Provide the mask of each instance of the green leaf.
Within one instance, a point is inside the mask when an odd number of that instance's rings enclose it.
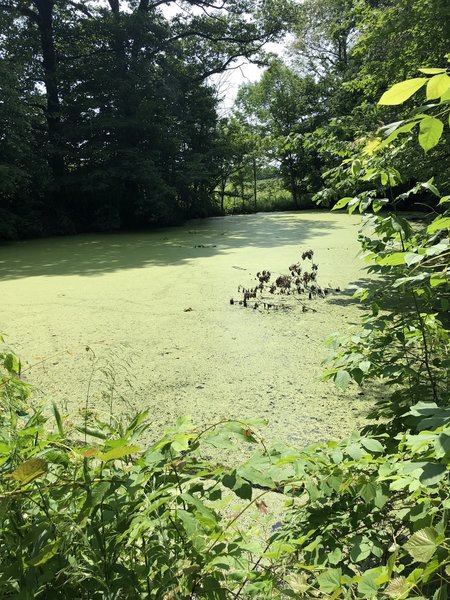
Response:
[[[343,390],[346,390],[348,386],[351,381],[351,377],[348,371],[344,370],[340,370],[342,371],[338,371],[334,379],[336,386]]]
[[[450,453],[450,434],[443,432],[439,434],[439,435],[434,444],[436,454],[436,458],[442,458],[446,456]]]
[[[423,485],[427,486],[431,486],[435,485],[440,482],[446,473],[446,467],[442,464],[430,462],[425,464],[422,468],[422,473],[420,476],[420,481]]]
[[[431,275],[430,279],[430,283],[431,287],[436,287],[438,286],[447,284],[449,282],[449,278],[444,275],[435,273]]]
[[[222,484],[226,487],[234,491],[237,496],[243,499],[248,500],[252,500],[252,487],[249,483],[245,481],[239,476],[234,472],[226,475],[222,479]]]
[[[106,462],[110,460],[114,460],[121,459],[129,455],[134,454],[140,451],[140,448],[137,446],[124,446],[122,447],[115,448],[105,453],[98,453],[95,457],[102,461]]]
[[[432,600],[448,600],[449,596],[449,591],[448,587],[446,583],[442,583],[439,589],[435,591],[434,595]]]
[[[368,360],[364,360],[359,363],[358,366],[361,370],[364,373],[368,373],[370,369],[371,365],[371,362]]]
[[[444,73],[446,73],[446,69],[444,68],[422,68],[418,70],[420,71],[420,72],[427,75],[434,75]]]
[[[370,452],[375,453],[382,453],[384,452],[384,448],[380,442],[378,440],[370,438],[361,438],[361,444],[364,448]]]
[[[421,184],[422,188],[430,190],[432,193],[438,197],[442,196],[441,195],[437,187],[434,185],[433,180],[435,178],[431,178],[430,180]]]
[[[384,93],[378,103],[380,105],[398,105],[403,103],[414,94],[423,86],[428,82],[428,78],[413,78],[394,85]]]
[[[377,261],[377,264],[381,266],[396,266],[405,264],[405,258],[408,253],[404,252],[397,252],[388,255]]]
[[[57,540],[45,545],[39,553],[39,554],[27,560],[27,564],[34,567],[41,566],[47,562],[56,555],[59,549],[60,545],[60,540]]]
[[[32,458],[22,463],[11,473],[11,477],[22,485],[26,485],[47,472],[47,465],[46,461],[40,458]]]
[[[428,226],[427,231],[428,234],[432,234],[438,231],[439,231],[450,228],[450,217],[439,217],[435,219],[434,219],[432,223]]]
[[[351,172],[353,176],[353,177],[357,178],[360,173],[362,169],[362,165],[360,160],[358,159],[354,160],[351,167]]]
[[[419,137],[419,143],[426,153],[427,152],[438,144],[443,132],[444,126],[442,122],[438,119],[431,116],[427,116],[420,122]]]
[[[445,73],[437,74],[428,81],[427,88],[427,99],[430,100],[440,98],[450,87],[450,77]]]
[[[358,584],[358,593],[362,594],[363,598],[377,598],[378,596],[379,585],[377,581],[381,573],[375,572],[375,569],[363,574]]]
[[[350,553],[350,557],[353,563],[357,563],[362,561],[368,558],[371,553],[371,549],[367,539],[364,542],[360,535],[357,539],[354,540]]]
[[[362,450],[361,445],[357,443],[353,443],[348,446],[345,450],[346,452],[353,460],[358,461],[362,458],[365,454],[364,450]]]
[[[55,402],[52,403],[52,408],[53,412],[57,425],[58,431],[61,437],[64,437],[65,434],[62,420],[61,415]]]
[[[342,552],[340,548],[336,547],[335,549],[328,554],[328,559],[329,563],[334,565],[339,564],[342,559]]]
[[[321,574],[317,577],[317,581],[319,585],[321,591],[329,594],[333,593],[336,589],[340,588],[340,582],[342,574],[341,569],[328,569],[327,571]]]
[[[433,527],[428,527],[418,531],[411,536],[407,543],[403,546],[410,556],[419,562],[428,562],[436,551],[437,547],[438,532]]]
[[[350,197],[346,197],[341,199],[333,206],[332,210],[338,210],[343,208],[354,198]]]
[[[415,253],[407,253],[404,258],[406,264],[409,266],[416,264],[420,262],[424,259],[424,255],[422,255]]]

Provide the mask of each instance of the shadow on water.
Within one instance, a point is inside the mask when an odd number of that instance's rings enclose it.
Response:
[[[214,218],[198,221],[191,221],[183,226],[142,233],[94,234],[19,242],[0,247],[0,279],[14,279],[35,276],[78,275],[90,275],[151,266],[177,265],[200,258],[216,256],[244,247],[255,248],[268,248],[286,245],[304,246],[308,239],[324,231],[340,227],[340,219],[329,216],[326,220],[323,212],[310,213],[302,220],[303,213],[276,213]]]
[[[360,299],[354,297],[354,295],[358,289],[366,288],[373,291],[375,289],[379,286],[381,282],[368,277],[364,278],[361,278],[353,282],[350,286],[345,289],[340,291],[340,293],[329,298],[328,303],[339,306],[345,307],[350,305],[358,308],[366,312],[367,312],[367,305],[361,303]]]

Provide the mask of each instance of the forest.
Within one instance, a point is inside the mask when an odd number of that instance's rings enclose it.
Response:
[[[0,282],[3,314],[0,323],[0,598],[35,599],[275,600],[312,599],[446,600],[450,595],[450,238],[450,7],[445,0],[147,0],[95,2],[88,0],[0,0]],[[133,395],[133,381],[162,364],[155,378],[180,372],[183,352],[188,366],[155,402],[162,404],[190,383],[193,419],[185,416],[182,394],[163,432],[152,408],[122,397],[121,384]],[[310,363],[293,354],[299,331],[304,338],[300,353],[311,352],[331,313],[340,333],[327,332],[327,356],[320,367],[323,387],[313,387]],[[260,79],[240,85],[232,110],[224,111],[221,84],[227,71],[239,69],[243,60],[261,67]],[[269,261],[284,243],[283,261],[292,248],[307,243],[284,274],[263,263],[253,274],[247,254]],[[154,359],[123,368],[118,349],[139,346],[155,347]],[[227,415],[199,364],[215,365],[218,396],[235,376]],[[79,372],[80,355],[69,345],[70,320],[78,320],[82,333],[77,341],[91,367]],[[55,390],[72,395],[71,376],[81,378],[76,412],[56,399]],[[344,262],[356,235],[364,272]],[[51,367],[45,366],[39,387],[32,380],[42,362],[57,367],[62,363],[57,386],[50,382]],[[319,428],[318,393],[326,420],[333,424],[336,440]],[[321,279],[323,268],[329,278],[356,283],[345,292]],[[100,286],[101,279],[113,282],[121,304],[108,304],[113,291]],[[105,363],[97,353],[108,345],[114,349],[114,363]],[[63,337],[68,362],[50,351]],[[279,423],[276,440],[264,433],[268,419]],[[285,437],[287,412],[297,418],[301,411],[308,417],[296,420]],[[261,414],[263,384],[270,388],[266,414]],[[245,363],[253,365],[253,387],[246,387]],[[19,326],[36,304],[28,334]],[[62,330],[46,315],[61,310]],[[114,314],[114,330],[106,330],[104,316]],[[105,390],[94,397],[97,373]],[[208,327],[211,319],[221,331],[216,339]],[[327,257],[333,264],[316,264],[316,254]],[[274,42],[285,49],[279,54],[267,50]],[[9,328],[22,356],[9,345]],[[52,246],[57,234],[68,246]],[[254,283],[233,286],[251,275]],[[95,330],[86,315],[94,309]],[[46,403],[36,402],[43,387]]]

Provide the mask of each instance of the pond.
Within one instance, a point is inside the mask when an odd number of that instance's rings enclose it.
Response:
[[[366,277],[358,253],[357,235],[360,217],[315,211],[297,213],[272,213],[192,221],[181,227],[142,233],[98,234],[20,242],[0,247],[0,331],[7,334],[7,342],[22,358],[27,379],[35,386],[35,401],[45,403],[56,401],[63,413],[75,418],[86,404],[106,417],[148,408],[154,436],[181,415],[191,415],[196,423],[213,422],[222,418],[263,417],[271,422],[263,434],[268,438],[302,444],[330,437],[340,437],[362,423],[369,403],[357,388],[343,395],[330,383],[320,381],[322,359],[328,354],[322,342],[335,331],[346,333],[357,326],[362,313],[356,302],[351,299],[351,288]],[[298,260],[302,250],[314,249],[321,283],[342,291],[323,300],[312,301],[317,312],[302,312],[299,306],[285,311],[252,310],[229,304],[239,285],[250,285],[259,269],[288,273],[288,266]]]

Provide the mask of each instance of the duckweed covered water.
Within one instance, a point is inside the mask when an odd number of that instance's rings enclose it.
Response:
[[[87,401],[87,390],[91,380],[88,406],[106,415],[148,409],[153,422],[152,433],[156,436],[180,415],[191,415],[196,423],[213,422],[221,418],[263,417],[270,421],[265,438],[303,444],[325,438],[341,437],[363,422],[368,404],[356,389],[344,396],[330,383],[320,381],[322,359],[328,354],[322,343],[334,331],[345,333],[357,325],[362,312],[348,290],[366,276],[357,255],[360,217],[322,212],[241,215],[193,222],[181,227],[145,233],[90,235],[21,242],[0,247],[0,331],[6,333],[8,344],[24,359],[27,379],[35,385],[38,402],[56,401],[65,413],[76,417]],[[331,298],[312,302],[317,311],[302,313],[300,305],[288,311],[251,310],[229,304],[239,284],[252,285],[257,271],[287,272],[289,265],[298,260],[302,250],[314,249],[321,283],[343,290]]]

